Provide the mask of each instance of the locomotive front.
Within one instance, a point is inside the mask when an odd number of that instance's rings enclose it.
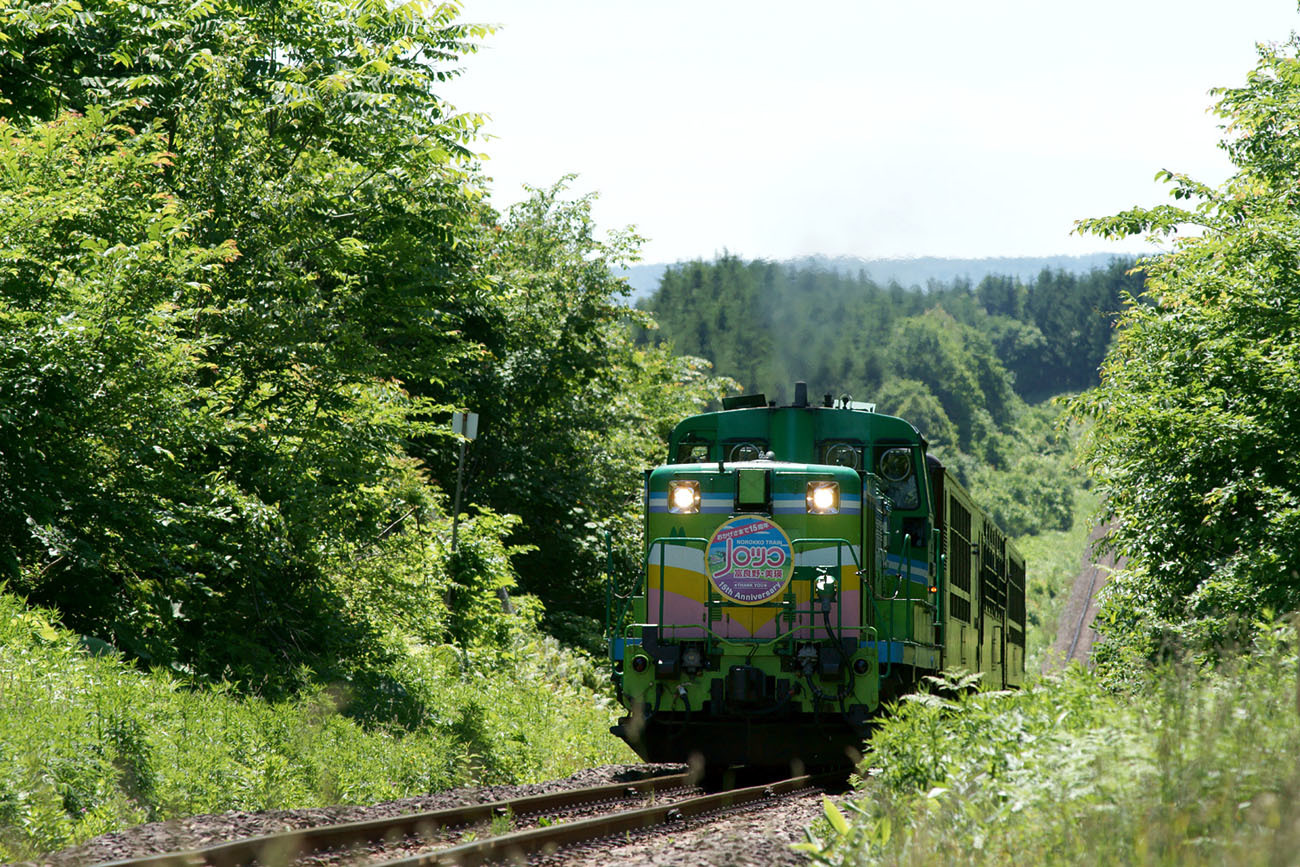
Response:
[[[610,648],[620,700],[629,712],[611,729],[647,761],[704,761],[705,765],[839,766],[853,760],[879,703],[880,677],[872,589],[884,565],[887,512],[874,475],[861,471],[862,453],[872,448],[862,432],[830,442],[812,417],[819,408],[798,405],[791,407],[741,407],[686,420],[673,435],[674,461],[646,474],[646,571]]]

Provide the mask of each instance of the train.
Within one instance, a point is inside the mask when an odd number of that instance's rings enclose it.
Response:
[[[923,679],[949,669],[981,673],[986,688],[1011,688],[1024,682],[1026,562],[1014,545],[937,458],[913,424],[846,397],[810,403],[806,383],[797,382],[791,405],[778,406],[760,393],[724,398],[721,409],[687,417],[671,431],[667,463],[646,472],[644,484],[644,568],[632,580],[609,585],[609,661],[617,698],[625,713],[610,730],[647,762],[688,762],[715,771],[737,765],[791,770],[840,768],[856,764],[871,727],[890,703],[918,689]]]

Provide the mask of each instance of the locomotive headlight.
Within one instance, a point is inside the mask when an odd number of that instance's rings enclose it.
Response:
[[[840,491],[838,482],[830,481],[814,481],[807,484],[806,500],[807,512],[814,514],[834,514],[839,512],[840,500]]]
[[[669,506],[669,512],[675,514],[694,514],[699,512],[701,499],[699,480],[671,480],[669,484],[668,494]]]

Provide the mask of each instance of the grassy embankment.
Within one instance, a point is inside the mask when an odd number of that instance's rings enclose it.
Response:
[[[328,689],[287,702],[272,703],[218,689],[190,689],[166,674],[140,672],[116,657],[87,654],[76,635],[59,627],[48,612],[28,610],[14,596],[0,592],[0,862],[18,861],[131,824],[210,812],[374,802],[482,782],[526,782],[559,777],[595,764],[635,760],[608,732],[613,703],[591,691],[597,678],[591,663],[548,640],[521,644],[501,659],[464,666],[464,658],[448,646],[413,655],[410,664],[433,700],[434,717],[416,730],[362,726],[344,714],[346,697]]]
[[[847,816],[833,808],[815,834],[816,862],[837,865],[1005,864],[1290,864],[1300,849],[1300,703],[1297,676],[1297,633],[1291,625],[1269,624],[1254,650],[1223,670],[1211,673],[1169,667],[1149,674],[1121,691],[1110,691],[1091,674],[1076,667],[1059,676],[1040,676],[1021,692],[920,696],[905,703],[873,739],[858,794],[848,801]]]

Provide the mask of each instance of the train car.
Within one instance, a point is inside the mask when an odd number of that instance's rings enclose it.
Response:
[[[922,677],[948,668],[982,672],[989,687],[1017,686],[1024,679],[1025,565],[1022,556],[927,449],[927,442],[910,423],[847,399],[809,404],[805,383],[797,383],[793,405],[778,407],[760,395],[726,399],[722,410],[688,417],[671,432],[668,463],[648,472],[645,481],[645,569],[625,595],[612,589],[610,656],[618,699],[627,712],[611,730],[648,762],[700,762],[714,769],[736,764],[788,768],[838,767],[855,761],[872,722],[886,703],[916,689]]]

